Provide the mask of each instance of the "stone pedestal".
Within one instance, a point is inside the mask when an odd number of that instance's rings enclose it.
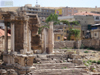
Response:
[[[12,54],[3,54],[3,59],[4,63],[6,63],[6,65],[10,66],[8,65],[14,65],[14,55]]]
[[[15,63],[14,67],[17,68],[17,72],[20,74],[26,74],[34,70],[35,68],[33,65],[33,59],[36,58],[32,55],[28,55],[18,54],[15,56]]]
[[[0,71],[0,75],[7,75],[7,71],[5,69],[1,69]]]

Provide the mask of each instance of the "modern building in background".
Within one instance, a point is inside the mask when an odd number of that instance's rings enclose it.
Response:
[[[91,11],[91,13],[93,13],[100,14],[100,11]]]
[[[64,7],[63,9],[62,7],[62,13],[63,15],[61,16],[70,16],[76,14],[74,13],[78,13],[78,10],[75,8],[68,7]]]
[[[4,24],[3,16],[2,16],[0,12],[0,29],[5,29]]]
[[[34,7],[33,8],[31,4],[27,4],[24,6],[19,8],[19,11],[21,11],[32,14],[38,14],[38,17],[45,17],[45,18],[49,16],[50,14],[54,14],[55,12],[55,10],[53,9],[40,7],[40,5],[37,5]]]
[[[74,16],[60,16],[57,18],[61,21],[62,20],[66,20],[70,22],[75,21],[75,20]]]
[[[91,25],[91,38],[94,39],[98,39],[99,41],[100,37],[100,24],[95,24]]]
[[[82,39],[81,36],[81,25],[73,25],[67,26],[69,25],[64,25],[63,30],[64,34],[63,32],[65,38],[66,36],[67,40],[69,35],[70,31],[69,33],[70,28],[80,30],[80,34],[78,38],[77,39],[81,40]],[[75,35],[71,35],[70,41],[71,40],[76,40],[76,39]]]
[[[57,16],[62,16],[63,15],[62,10],[62,8],[57,9],[55,10],[55,14],[59,15]]]
[[[82,32],[82,34],[86,36],[87,32],[88,32],[89,28],[88,26],[92,24],[96,24],[100,23],[100,14],[91,13],[87,12],[82,12],[74,14],[74,16],[75,20],[79,22],[81,26]]]
[[[76,29],[80,30],[80,34],[78,38],[80,41],[82,39],[81,34],[81,26],[79,25],[75,26],[77,25],[72,25],[74,26],[70,25],[71,26],[66,25],[62,24],[64,25],[55,25],[54,28],[54,40],[57,41],[61,41],[68,40],[69,33],[69,29],[72,28],[72,29]],[[71,40],[76,40],[75,35],[71,35],[70,41]]]
[[[55,14],[58,14],[58,16],[69,16],[73,15],[79,11],[75,8],[67,7],[62,7],[64,8],[60,8],[55,10]]]
[[[64,25],[54,25],[54,41],[64,41],[64,34],[63,29]]]

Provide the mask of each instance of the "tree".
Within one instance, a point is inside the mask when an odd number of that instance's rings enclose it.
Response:
[[[77,25],[79,25],[79,22],[77,21],[72,21],[74,22],[70,22],[70,24]]]
[[[70,28],[69,30],[69,34],[68,38],[70,41],[71,35],[74,35],[76,40],[78,38],[80,34],[80,30],[76,29],[74,29]]]
[[[70,25],[69,21],[65,20],[60,21],[64,24],[69,25]]]
[[[53,21],[54,23],[54,25],[61,23],[60,22],[58,19],[58,15],[54,14],[49,15],[46,19],[46,23]]]
[[[38,34],[41,34],[41,31],[45,28],[49,28],[49,26],[47,25],[43,25],[45,26],[39,27],[38,32]]]

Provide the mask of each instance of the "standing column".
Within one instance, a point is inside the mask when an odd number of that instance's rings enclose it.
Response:
[[[28,24],[28,22],[26,23],[27,25],[27,52],[30,52],[31,50],[31,32],[30,28]]]
[[[14,24],[11,24],[11,51],[14,52],[15,50],[15,28]]]
[[[48,34],[49,37],[48,38],[49,45],[48,43],[49,53],[51,53],[53,52],[53,50],[54,39],[52,38],[54,38],[53,33],[53,22],[50,22]]]
[[[29,51],[31,51],[31,30],[29,30]]]
[[[27,27],[27,52],[29,52],[29,38],[30,40],[29,33],[30,33],[29,29],[28,22],[26,23]]]
[[[5,34],[4,39],[5,37],[5,43],[4,52],[7,53],[8,53],[8,31],[7,33],[8,29],[6,24],[5,26]]]
[[[23,43],[24,49],[25,54],[27,51],[27,20],[24,25],[24,45]]]

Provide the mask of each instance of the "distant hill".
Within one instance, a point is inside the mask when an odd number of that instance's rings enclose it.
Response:
[[[96,8],[84,7],[68,7],[70,8],[74,8],[78,9],[78,12],[82,12],[87,11],[88,12],[95,11],[100,12],[100,8]],[[20,7],[2,7],[0,8],[4,11],[12,11],[16,12],[16,10]],[[42,8],[55,9],[63,8],[65,7],[40,7]]]
[[[87,11],[88,12],[95,11],[100,12],[100,8],[95,8],[83,7],[73,7],[79,10],[78,11],[78,12],[82,12]]]
[[[19,7],[0,7],[1,10],[6,11],[11,11],[16,12]]]

